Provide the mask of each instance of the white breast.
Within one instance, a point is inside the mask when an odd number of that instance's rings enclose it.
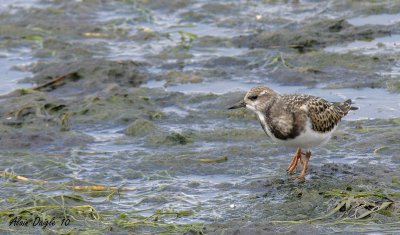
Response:
[[[305,129],[303,131],[300,135],[293,139],[289,139],[283,140],[276,138],[271,132],[268,126],[264,115],[260,112],[256,112],[268,136],[274,141],[285,146],[294,147],[299,147],[305,149],[310,149],[317,146],[323,145],[329,141],[333,132],[336,128],[336,126],[329,132],[323,133],[317,132],[312,129],[311,121],[308,119],[306,123]]]

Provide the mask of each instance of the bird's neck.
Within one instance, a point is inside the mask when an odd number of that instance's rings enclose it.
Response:
[[[271,97],[269,101],[265,103],[265,107],[264,108],[263,106],[261,111],[265,114],[268,114],[273,106],[275,105],[278,98],[279,97],[275,96]]]

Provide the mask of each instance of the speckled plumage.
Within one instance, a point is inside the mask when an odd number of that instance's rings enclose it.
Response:
[[[307,131],[307,124],[310,123],[312,131],[318,134],[328,134],[332,132],[344,116],[345,116],[351,108],[351,99],[344,102],[330,102],[319,97],[309,95],[299,94],[281,95],[269,88],[263,86],[259,86],[251,89],[244,98],[243,102],[247,108],[257,113],[264,131],[275,140],[288,140],[298,138]],[[326,141],[321,135],[321,143]],[[303,147],[313,147],[314,143],[309,146],[300,146]]]
[[[244,100],[229,108],[233,109],[245,107],[256,113],[263,129],[267,135],[277,142],[287,146],[297,147],[297,151],[288,168],[288,172],[292,173],[295,169],[299,160],[303,166],[303,170],[299,177],[304,178],[308,166],[308,162],[311,156],[311,148],[321,145],[329,141],[333,132],[342,118],[351,110],[356,110],[357,108],[351,106],[351,100],[347,100],[343,102],[330,102],[319,97],[308,95],[300,94],[282,95],[265,86],[258,86],[251,89],[245,96]],[[300,150],[307,149],[305,153]],[[305,159],[301,160],[303,156]]]
[[[351,108],[351,99],[341,103],[335,103],[329,102],[324,99],[317,97],[309,95],[297,94],[292,95],[284,95],[280,96],[281,101],[283,109],[290,115],[289,113],[300,115],[303,115],[302,112],[306,115],[311,119],[312,129],[315,131],[323,133],[331,131],[348,112]]]

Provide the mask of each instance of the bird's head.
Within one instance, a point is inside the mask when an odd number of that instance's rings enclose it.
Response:
[[[245,96],[244,99],[231,107],[228,108],[231,109],[235,109],[244,107],[255,112],[264,110],[273,99],[274,97],[278,95],[278,93],[277,93],[270,88],[265,86],[258,86],[250,89]]]

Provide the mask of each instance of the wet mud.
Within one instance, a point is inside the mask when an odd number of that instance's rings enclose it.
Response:
[[[0,80],[0,139],[0,232],[8,234],[35,233],[182,234],[371,233],[398,233],[400,224],[400,178],[397,170],[400,165],[400,107],[398,21],[362,24],[365,17],[400,14],[400,6],[394,1],[366,2],[350,1],[257,1],[253,2],[161,1],[60,1],[0,4],[0,70],[3,74]],[[262,130],[255,115],[248,110],[226,110],[229,106],[241,99],[248,88],[261,84],[270,86],[282,93],[309,93],[334,101],[350,98],[361,108],[344,119],[328,144],[314,150],[306,182],[296,180],[285,172],[294,151],[273,143]],[[71,217],[71,227],[34,228],[8,227],[9,219],[16,216],[26,219],[37,216],[43,219]],[[353,43],[372,43],[368,48],[354,48]]]

